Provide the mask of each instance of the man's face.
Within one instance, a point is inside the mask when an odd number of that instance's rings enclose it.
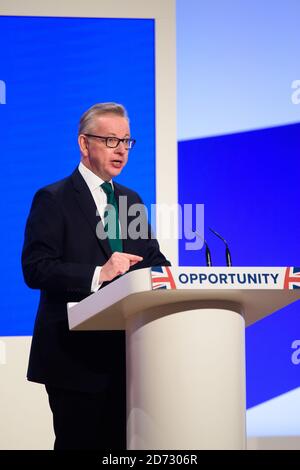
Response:
[[[105,141],[97,138],[80,135],[79,140],[83,164],[102,179],[107,181],[119,175],[123,168],[126,164],[128,159],[128,151],[125,147],[123,141],[115,148],[111,148],[107,147]],[[130,137],[130,132],[128,120],[124,117],[113,114],[107,114],[95,118],[94,123],[88,133],[104,137],[116,137],[121,139]]]

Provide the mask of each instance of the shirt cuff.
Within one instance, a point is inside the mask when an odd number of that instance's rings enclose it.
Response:
[[[102,267],[98,266],[97,266],[94,272],[94,274],[92,280],[91,288],[91,292],[97,292],[101,286],[102,285],[102,281],[100,284],[99,281],[100,274]]]

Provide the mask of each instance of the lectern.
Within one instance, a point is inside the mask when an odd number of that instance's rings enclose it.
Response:
[[[246,444],[245,363],[245,349],[244,344],[245,326],[250,324],[295,301],[300,299],[300,268],[275,268],[261,267],[235,268],[153,267],[130,272],[76,304],[68,304],[69,327],[73,330],[126,330],[127,396],[127,449],[244,449]]]

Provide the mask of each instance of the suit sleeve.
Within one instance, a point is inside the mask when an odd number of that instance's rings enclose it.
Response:
[[[165,257],[161,252],[160,249],[158,242],[153,236],[150,225],[149,226],[149,237],[147,243],[147,266],[151,267],[154,266],[171,266],[171,264]]]
[[[62,210],[53,194],[45,190],[40,190],[35,195],[27,222],[25,232],[25,237],[22,255],[22,265],[24,278],[27,285],[32,288],[51,291],[66,292],[75,292],[89,295],[91,292],[91,284],[96,265],[85,264],[69,262],[64,261],[64,220]]]

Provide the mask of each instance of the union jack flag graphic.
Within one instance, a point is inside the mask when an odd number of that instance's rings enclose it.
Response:
[[[286,270],[284,282],[284,288],[287,289],[300,289],[300,268],[298,267],[287,267]]]
[[[165,266],[161,267],[152,267],[151,270],[152,284],[152,288],[153,290],[160,289],[176,289],[176,285],[171,271],[169,267]]]

